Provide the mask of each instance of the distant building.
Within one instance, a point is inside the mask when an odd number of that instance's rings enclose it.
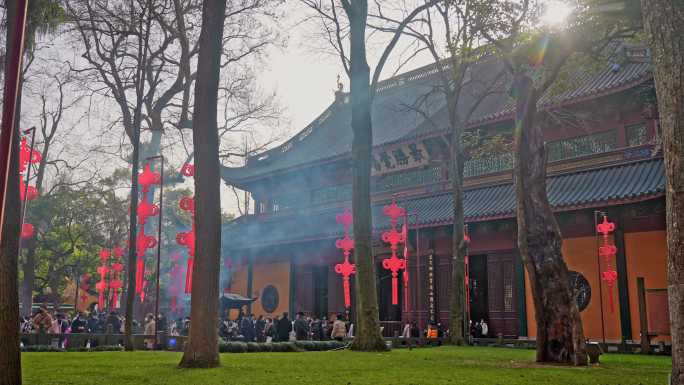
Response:
[[[651,65],[642,49],[626,48],[621,64],[609,63],[595,74],[572,77],[567,90],[543,98],[544,107],[553,111],[557,123],[544,128],[547,143],[549,196],[564,236],[563,251],[578,298],[587,338],[612,341],[640,339],[636,277],[644,277],[648,288],[666,288],[665,178],[660,150]],[[254,199],[254,212],[223,226],[223,258],[230,258],[233,271],[230,291],[249,297],[260,296],[251,309],[256,314],[279,314],[285,311],[325,315],[344,311],[341,277],[334,272],[334,265],[342,260],[342,254],[333,243],[342,234],[342,227],[335,222],[335,215],[351,207],[351,134],[348,95],[338,92],[333,103],[312,123],[278,147],[249,158],[245,167],[222,169],[224,182],[249,191]],[[380,82],[373,109],[374,164],[372,182],[374,209],[374,251],[377,269],[380,316],[388,331],[396,327],[396,321],[417,320],[423,328],[429,319],[448,321],[448,288],[451,283],[451,224],[453,212],[447,163],[448,129],[445,100],[433,91],[438,82],[435,66],[427,66]],[[503,152],[469,159],[465,166],[465,216],[470,236],[470,309],[473,320],[487,319],[491,335],[534,338],[537,333],[530,287],[516,248],[515,198],[512,177],[513,155]],[[410,212],[410,306],[391,306],[389,273],[380,262],[389,255],[389,248],[380,241],[380,232],[389,225],[381,210],[396,195],[398,204]],[[480,130],[481,136],[511,135],[514,116],[512,101],[505,88],[489,96],[478,106],[467,130]],[[614,236],[618,282],[613,292],[615,311],[610,312],[608,287],[600,283],[594,216],[599,209],[619,226]],[[478,79],[494,76],[502,66],[493,58],[477,65],[470,75],[474,88]],[[662,302],[653,301],[654,325],[668,318]],[[416,101],[433,90],[432,94],[417,112]],[[474,101],[468,100],[460,107],[465,111]]]

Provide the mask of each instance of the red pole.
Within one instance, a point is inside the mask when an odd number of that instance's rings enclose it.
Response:
[[[7,64],[3,97],[2,128],[0,132],[0,171],[3,175],[0,175],[0,229],[3,228],[5,216],[5,202],[6,192],[10,170],[10,157],[12,149],[11,145],[15,129],[15,116],[20,79],[25,27],[28,0],[17,0],[17,11],[16,20],[14,24],[14,30],[11,34],[14,39],[11,45],[12,49],[8,54]],[[2,242],[2,231],[0,231],[0,242]]]

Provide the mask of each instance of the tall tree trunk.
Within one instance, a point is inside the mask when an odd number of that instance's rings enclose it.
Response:
[[[372,131],[370,85],[370,71],[366,56],[365,33],[367,14],[367,1],[353,0],[345,8],[350,21],[350,52],[351,92],[350,97],[352,113],[352,130],[353,134],[352,151],[352,181],[353,233],[355,242],[356,274],[356,329],[352,349],[366,351],[382,351],[387,349],[380,333],[379,314],[377,299],[376,274],[372,248],[372,220],[370,194],[371,161],[372,153]]]
[[[449,111],[451,130],[451,148],[449,172],[452,183],[453,215],[452,238],[452,267],[450,293],[449,343],[463,345],[466,330],[465,323],[469,320],[465,320],[465,298],[464,294],[465,288],[464,281],[465,277],[464,262],[467,246],[464,239],[463,192],[463,175],[464,163],[462,147],[462,136],[463,130],[457,115],[457,103],[452,95],[447,95],[447,102],[449,106]]]
[[[22,263],[23,279],[21,286],[21,312],[22,316],[30,316],[32,312],[34,285],[35,287],[35,273],[36,261],[35,259],[37,246],[36,235],[32,239],[21,242],[22,247],[26,250],[24,258],[24,263]],[[36,181],[35,186],[40,195],[43,191],[42,186],[48,158],[50,146],[50,141],[46,141],[42,150],[42,157],[40,161],[36,175]]]
[[[684,385],[684,230],[684,151],[684,23],[684,4],[677,0],[642,0],[642,11],[645,28],[649,35],[655,67],[655,82],[659,113],[664,145],[665,168],[667,179],[666,187],[668,262],[668,296],[670,323],[672,342],[672,366],[671,385]]]
[[[532,79],[527,74],[516,74],[514,81],[514,89],[517,98],[516,121],[515,130],[516,156],[515,178],[517,209],[518,243],[519,252],[528,272],[534,303],[537,332],[536,342],[537,362],[548,362],[571,363],[575,365],[586,365],[587,359],[585,343],[580,315],[569,284],[567,267],[562,256],[562,239],[559,226],[549,204],[546,187],[546,161],[543,136],[541,127],[536,121],[536,107],[540,93],[533,85]]]
[[[20,209],[21,203],[19,193],[19,138],[18,129],[13,138],[10,165],[11,170],[6,191],[5,221],[2,230],[2,243],[0,247],[0,341],[0,369],[0,385],[21,385],[21,372],[20,359],[18,277],[18,261],[20,237]]]
[[[19,142],[18,127],[21,95],[18,91],[14,133],[12,140],[8,178],[5,195],[4,223],[2,229],[2,242],[0,246],[0,342],[0,385],[18,385],[22,384],[21,371],[19,327],[18,270],[18,260],[20,236],[20,221],[19,164]],[[16,26],[16,19],[19,12],[17,1],[7,2],[7,45],[6,56],[8,63],[13,51],[14,34]],[[7,72],[12,66],[8,64],[4,66]],[[6,73],[4,79],[7,80],[13,78]]]
[[[190,334],[180,365],[182,367],[214,367],[219,365],[218,342],[218,310],[221,240],[221,210],[220,201],[219,144],[217,118],[218,89],[220,77],[220,64],[226,4],[226,0],[204,0],[198,63],[198,76],[195,89],[195,99],[193,123],[193,139],[195,158],[195,218],[196,236]]]

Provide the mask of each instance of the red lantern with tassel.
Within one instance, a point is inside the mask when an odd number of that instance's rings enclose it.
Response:
[[[148,162],[144,167],[144,171],[139,174],[138,182],[142,187],[142,193],[147,193],[152,185],[159,185],[161,182],[161,176],[158,172],[154,172],[151,170],[151,166]]]
[[[609,301],[611,313],[615,312],[614,311],[613,289],[616,283],[618,274],[613,265],[613,259],[617,251],[617,247],[609,242],[609,234],[615,230],[615,223],[609,222],[605,214],[602,222],[596,226],[597,233],[602,234],[602,244],[598,249],[599,256],[603,258],[605,266],[605,270],[601,272],[601,278],[605,283],[609,289]]]
[[[138,205],[137,211],[138,217],[138,223],[143,227],[146,223],[148,217],[159,215],[159,207],[155,204],[150,203],[147,199],[147,195],[148,194],[144,193],[142,198]]]
[[[26,138],[22,138],[20,146],[20,160],[19,169],[20,173],[24,172],[29,163],[36,164],[40,162],[42,158],[42,154],[36,150],[31,151],[30,147],[27,143]]]
[[[335,244],[337,248],[343,250],[344,259],[342,263],[335,265],[335,273],[342,275],[343,281],[344,302],[346,308],[351,308],[350,276],[356,273],[355,264],[350,263],[350,254],[354,247],[354,241],[350,236],[349,230],[351,225],[353,222],[353,216],[349,210],[345,210],[342,214],[337,214],[336,219],[337,223],[342,224],[344,228],[344,236],[342,239],[338,239]]]
[[[382,267],[392,272],[392,305],[398,305],[398,271],[406,268],[405,260],[397,258],[398,244],[407,242],[406,241],[402,232],[397,231],[398,218],[406,216],[406,212],[404,208],[397,206],[396,202],[393,200],[391,205],[383,207],[384,214],[390,217],[391,227],[389,231],[381,233],[383,242],[390,244],[391,253],[391,257],[383,260]]]

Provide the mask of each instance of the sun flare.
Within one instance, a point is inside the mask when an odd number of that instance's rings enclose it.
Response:
[[[555,1],[550,1],[545,5],[544,10],[540,20],[544,25],[551,26],[559,26],[565,23],[572,12],[573,8],[569,5],[567,3]]]

